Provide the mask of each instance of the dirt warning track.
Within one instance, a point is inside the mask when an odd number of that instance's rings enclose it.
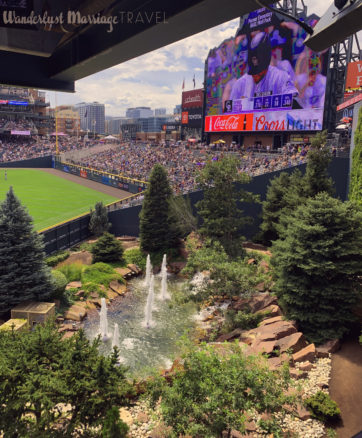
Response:
[[[84,186],[89,188],[117,198],[121,200],[128,197],[132,195],[132,193],[113,187],[108,186],[104,184],[100,183],[68,173],[64,172],[51,168],[43,168],[35,170],[40,170],[60,177],[73,182]]]

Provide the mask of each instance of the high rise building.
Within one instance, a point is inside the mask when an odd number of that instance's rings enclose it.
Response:
[[[154,111],[154,115],[157,117],[158,116],[162,116],[166,115],[166,108],[156,108]]]
[[[100,134],[105,134],[105,105],[97,102],[87,103],[82,102],[73,106],[79,112],[80,118],[80,126],[83,131],[87,131],[94,132]]]
[[[134,108],[128,108],[126,111],[126,118],[133,118],[135,119],[140,118],[144,118],[153,117],[153,109],[152,111],[150,107],[138,107]]]
[[[173,111],[173,113],[174,115],[179,114],[181,114],[181,105],[176,105]]]

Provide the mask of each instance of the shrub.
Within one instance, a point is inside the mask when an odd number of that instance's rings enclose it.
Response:
[[[53,283],[54,291],[54,297],[59,298],[63,296],[65,290],[66,284],[67,286],[68,281],[65,275],[60,271],[56,270],[52,270],[51,274],[52,274]]]
[[[246,418],[240,413],[253,409],[259,413],[267,411],[272,413],[280,411],[285,403],[294,405],[295,397],[285,395],[290,381],[289,372],[287,368],[274,372],[270,370],[267,365],[262,363],[260,357],[246,356],[243,350],[235,344],[230,345],[230,352],[226,354],[221,354],[210,345],[201,345],[184,355],[182,367],[176,370],[170,387],[164,378],[159,377],[150,382],[150,393],[154,403],[161,399],[161,409],[165,423],[173,428],[175,436],[186,435],[205,437],[219,437],[225,429],[230,435],[233,428],[244,434]],[[280,432],[280,428],[273,428],[273,432]]]
[[[114,269],[110,266],[104,263],[99,262],[93,265],[85,267],[82,274],[82,282],[84,285],[85,290],[94,291],[94,289],[90,288],[89,285],[92,284],[96,286],[101,285],[108,287],[110,282],[114,280],[124,281],[122,276],[116,273]]]
[[[124,252],[122,244],[109,232],[104,233],[92,247],[91,252],[93,256],[93,263],[102,262],[123,262],[123,252]]]
[[[143,270],[145,270],[146,266],[146,255],[138,248],[132,248],[124,251],[124,257],[126,264],[134,264],[136,265]]]
[[[338,419],[341,413],[337,403],[330,398],[329,394],[327,394],[322,391],[318,391],[317,393],[310,397],[305,401],[306,406],[310,409],[313,417],[324,423]]]
[[[245,330],[251,329],[257,327],[260,322],[267,317],[267,312],[263,313],[254,313],[254,314],[249,311],[239,311],[237,312],[233,310],[227,310],[225,316],[225,322],[223,327],[222,332],[227,333],[237,328]]]
[[[257,272],[257,266],[247,264],[247,259],[236,258],[232,259],[228,256],[219,242],[210,243],[208,240],[202,248],[191,251],[187,263],[186,268],[182,271],[186,274],[192,274],[206,270],[210,271],[210,277],[212,282],[208,283],[207,287],[198,293],[195,298],[205,298],[210,295],[224,295],[233,296],[243,294],[248,295],[252,293],[255,285],[259,283],[260,277]]]
[[[65,251],[58,254],[46,258],[46,264],[51,267],[53,267],[60,263],[68,258],[70,254],[69,251]]]
[[[57,271],[59,271],[64,274],[68,281],[69,282],[75,281],[79,281],[81,280],[83,267],[81,263],[72,263],[74,264],[69,264],[61,266],[62,267],[57,268]]]

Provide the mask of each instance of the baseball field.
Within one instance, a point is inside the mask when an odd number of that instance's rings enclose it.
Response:
[[[40,230],[70,219],[73,217],[89,212],[90,208],[94,207],[95,203],[101,201],[106,204],[116,201],[118,198],[67,180],[55,175],[47,173],[41,170],[31,169],[7,169],[5,181],[5,169],[0,169],[0,202],[3,201],[10,186],[12,186],[15,194],[32,217],[35,229]]]

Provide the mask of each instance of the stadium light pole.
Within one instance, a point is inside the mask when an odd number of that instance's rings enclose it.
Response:
[[[56,145],[56,155],[59,155],[58,140],[58,125],[57,108],[57,93],[55,93],[55,127]]]

